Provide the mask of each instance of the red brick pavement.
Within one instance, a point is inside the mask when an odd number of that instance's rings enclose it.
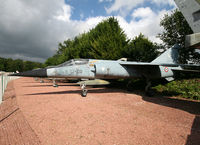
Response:
[[[63,83],[57,88],[53,88],[51,82],[40,83],[35,81],[31,78],[21,78],[9,84],[4,97],[5,101],[0,106],[0,145],[26,144],[63,145],[105,145],[152,145],[150,144],[157,145],[200,145],[200,106],[199,102],[194,102],[165,97],[160,97],[150,98],[143,95],[138,95],[117,89],[97,88],[90,88],[89,91],[88,96],[84,98],[80,96],[80,87],[68,83],[64,84]]]
[[[0,104],[0,145],[39,145],[40,143],[39,139],[34,132],[27,121],[26,120],[23,114],[19,108],[16,101],[15,92],[13,86],[13,82],[9,82],[11,83],[8,83],[8,86],[4,95],[3,102],[4,103]]]

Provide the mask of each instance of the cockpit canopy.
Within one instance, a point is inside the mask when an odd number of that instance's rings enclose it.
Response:
[[[90,59],[72,59],[70,60],[65,62],[57,66],[60,67],[68,66],[77,65],[81,65],[88,64],[89,60]]]

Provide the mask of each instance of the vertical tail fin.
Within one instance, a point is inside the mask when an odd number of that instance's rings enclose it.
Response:
[[[151,63],[158,64],[164,63],[171,64],[177,64],[178,62],[178,58],[179,54],[178,53],[178,49],[181,47],[177,44],[176,44],[170,48],[163,53],[161,55],[151,62]]]

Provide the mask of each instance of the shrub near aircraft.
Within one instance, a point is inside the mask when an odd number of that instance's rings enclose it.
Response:
[[[176,72],[195,72],[200,73],[199,69],[200,65],[187,65],[177,63],[178,57],[178,51],[179,45],[175,45],[166,51],[150,63],[138,62],[127,61],[117,60],[107,60],[85,59],[73,59],[54,67],[40,69],[24,72],[12,74],[10,75],[14,76],[37,77],[63,78],[67,78],[90,79],[92,80],[97,79],[109,79],[130,78],[146,78],[147,84],[145,90],[148,94],[151,84],[151,80],[154,79],[164,78],[170,81],[174,80],[174,76]],[[86,96],[87,94],[86,86],[88,81],[83,82],[85,83],[80,83],[82,90],[81,96]]]

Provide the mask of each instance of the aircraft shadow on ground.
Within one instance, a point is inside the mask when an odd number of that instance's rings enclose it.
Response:
[[[195,102],[186,100],[182,100],[168,97],[164,96],[148,97],[147,97],[144,95],[142,95],[143,100],[149,102],[165,106],[182,110],[192,114],[196,116],[195,117],[191,128],[191,132],[189,136],[188,134],[187,140],[185,145],[199,145],[200,143],[200,102]]]
[[[77,90],[63,91],[58,91],[52,92],[40,93],[26,94],[24,95],[46,95],[61,94],[81,94],[81,89],[75,89]],[[120,92],[124,92],[123,90],[115,89],[108,89],[103,87],[99,87],[99,88],[92,89],[88,89],[88,93],[90,94],[91,93],[103,93],[101,94],[106,93],[113,93]]]
[[[142,96],[142,99],[145,101],[161,105],[165,106],[182,110],[192,114],[195,115],[195,120],[194,118],[193,124],[191,128],[191,134],[189,135],[188,136],[186,143],[186,145],[194,144],[200,144],[200,102],[189,101],[187,100],[182,100],[165,96],[159,95],[152,97],[147,97],[142,91],[128,92],[124,90],[119,89],[107,88],[98,88],[94,89],[89,89],[88,91],[89,95],[91,93],[103,93],[101,94],[108,93],[115,93],[120,92],[124,93],[124,92],[128,93],[135,94]],[[79,94],[81,93],[81,89],[75,89],[77,90],[63,91],[59,91],[51,92],[41,93],[25,94],[28,95],[44,95],[63,94]],[[66,86],[75,85],[73,84],[67,84]],[[46,85],[42,85],[40,86],[44,86]],[[48,85],[51,86],[53,85]],[[38,87],[40,87],[39,85]]]
[[[40,85],[36,85],[24,86],[22,87],[48,87],[52,86],[53,88],[53,84],[44,84]],[[79,84],[59,84],[58,87],[69,86],[79,86]]]
[[[135,94],[142,96],[142,99],[145,101],[161,105],[178,109],[183,110],[192,114],[196,115],[200,115],[200,102],[189,101],[187,100],[182,100],[165,96],[160,96],[148,97],[143,93],[145,92],[140,91],[128,92],[122,89],[106,88],[103,86],[99,86],[96,88],[92,89],[90,85],[86,88],[88,89],[88,94],[93,93],[114,93],[120,92],[124,93],[124,92],[128,93]],[[62,91],[58,91],[41,93],[25,94],[26,95],[44,95],[63,94],[79,94],[81,93],[81,89],[74,89],[76,90]],[[30,86],[24,86],[27,87],[32,87],[53,86],[51,85],[34,85]],[[76,84],[64,84],[62,85],[58,85],[61,86],[79,86]]]
[[[176,98],[175,98],[164,96],[146,97],[148,96],[142,95],[142,99],[145,101],[161,105],[173,108],[179,109],[195,115],[200,115],[200,102],[196,102],[192,101],[184,100]]]
[[[191,128],[191,132],[189,136],[188,134],[187,140],[185,145],[200,145],[200,115],[196,115],[194,120],[193,123],[193,124]]]

